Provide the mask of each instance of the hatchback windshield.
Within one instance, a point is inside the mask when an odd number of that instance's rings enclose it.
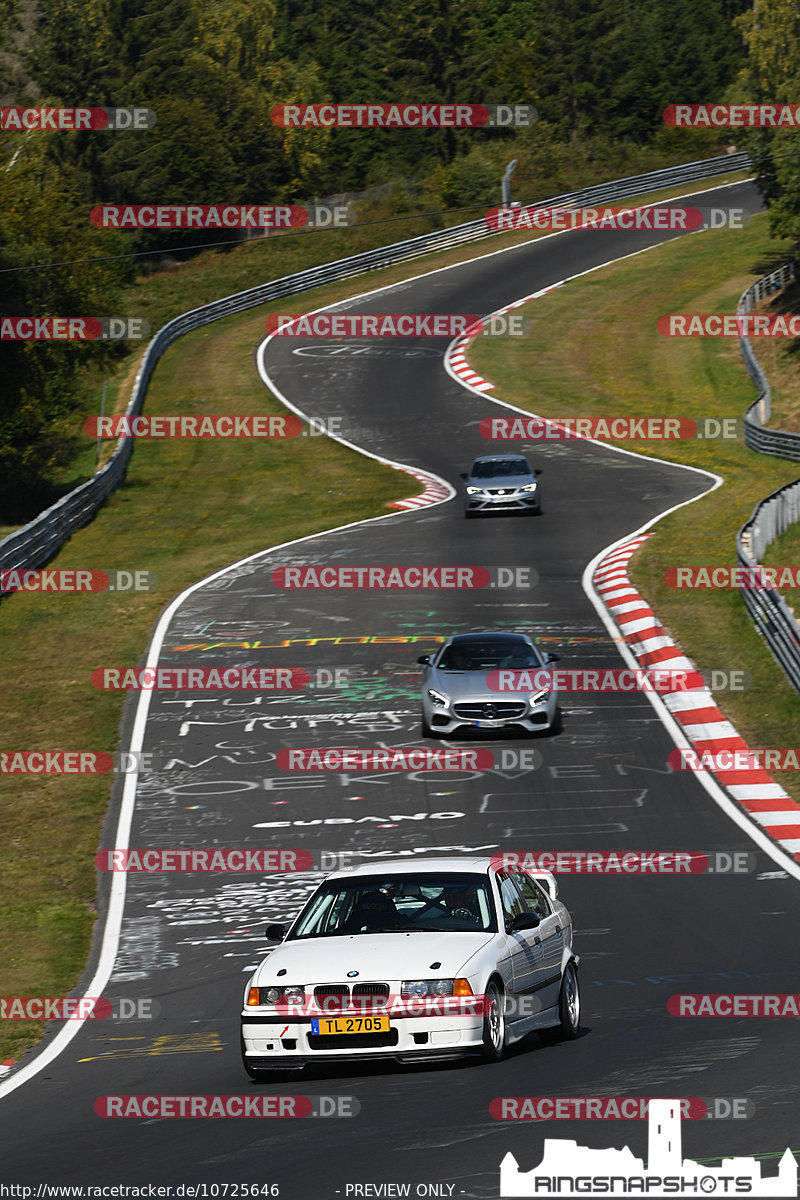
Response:
[[[508,476],[531,475],[531,468],[525,459],[514,458],[512,459],[499,459],[487,461],[476,461],[473,465],[471,472],[472,478],[492,478]]]
[[[458,932],[497,931],[487,876],[478,874],[452,873],[411,873],[407,875],[361,876],[348,880],[337,879],[325,884],[311,899],[290,936],[290,940],[321,937],[383,932]]]

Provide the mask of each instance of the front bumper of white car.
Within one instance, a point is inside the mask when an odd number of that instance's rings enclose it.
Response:
[[[473,1011],[398,1016],[387,1009],[383,1023],[389,1027],[376,1032],[353,1032],[364,1027],[365,1016],[359,1009],[345,1009],[328,1017],[337,1023],[330,1032],[315,1032],[315,1019],[323,1023],[326,1019],[321,1010],[317,1018],[310,1012],[281,1015],[265,1008],[247,1007],[241,1013],[242,1054],[246,1065],[254,1070],[273,1070],[302,1067],[313,1062],[364,1059],[393,1059],[401,1061],[444,1059],[479,1053],[483,1045],[482,997],[474,997],[475,1005],[460,1005]]]

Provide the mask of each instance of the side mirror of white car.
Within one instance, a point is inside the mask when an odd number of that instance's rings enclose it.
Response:
[[[286,937],[286,925],[279,923],[274,923],[266,926],[266,937],[268,941],[280,942]]]
[[[506,922],[506,933],[512,933],[518,931],[530,929],[535,929],[540,923],[540,918],[533,913],[527,912],[516,914],[511,920]]]

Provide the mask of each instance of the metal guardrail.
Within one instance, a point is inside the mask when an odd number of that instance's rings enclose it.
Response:
[[[740,594],[754,624],[796,690],[800,691],[800,625],[786,601],[777,589],[762,587],[740,587]],[[756,569],[768,545],[800,517],[800,479],[779,489],[757,504],[749,520],[737,533],[736,546],[738,563],[745,568]]]
[[[800,462],[800,435],[777,429],[766,428],[766,422],[770,420],[772,412],[772,401],[771,388],[765,372],[756,358],[748,337],[739,337],[739,344],[748,372],[758,391],[757,400],[745,410],[744,427],[745,443],[750,449]],[[757,281],[744,292],[737,307],[737,313],[750,313],[754,304],[773,292],[779,290],[797,278],[797,265],[790,261]]]
[[[740,594],[755,626],[796,690],[800,691],[800,625],[784,598],[774,587],[739,587]],[[736,544],[737,560],[740,566],[753,570],[757,569],[768,546],[800,518],[800,479],[780,488],[757,504],[749,520],[737,531]],[[766,428],[764,424],[771,417],[771,389],[766,374],[756,358],[748,338],[740,336],[739,343],[749,374],[759,390],[758,398],[745,412],[745,442],[751,450],[800,461],[800,435]],[[754,304],[796,278],[796,265],[791,262],[760,279],[743,293],[736,311],[741,313],[750,312]]]
[[[186,333],[224,317],[278,299],[384,267],[395,265],[440,250],[499,235],[482,218],[369,251],[286,276],[184,313],[163,326],[149,342],[125,415],[132,416],[141,412],[147,389],[159,358],[169,346]],[[72,533],[90,521],[111,492],[122,482],[133,447],[133,439],[121,437],[109,462],[91,479],[62,498],[21,529],[0,541],[0,570],[35,568],[47,561]],[[751,158],[745,153],[736,153],[666,168],[589,187],[535,202],[535,208],[559,204],[586,205],[622,199],[751,167]]]

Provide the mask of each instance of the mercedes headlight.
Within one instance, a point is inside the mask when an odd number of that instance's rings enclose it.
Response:
[[[440,707],[446,707],[449,702],[449,698],[443,694],[432,688],[429,688],[427,692],[428,697],[435,706]]]

